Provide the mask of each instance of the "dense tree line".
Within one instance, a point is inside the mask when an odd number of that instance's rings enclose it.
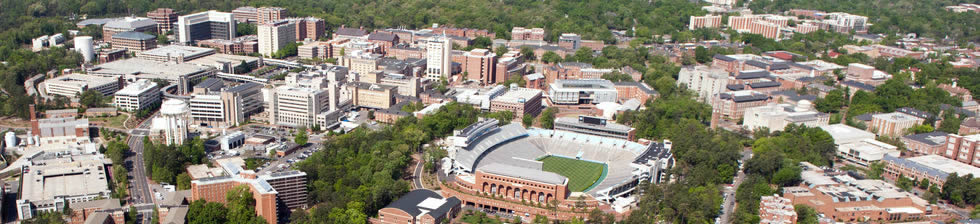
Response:
[[[543,1],[528,0],[503,1],[471,1],[438,0],[384,1],[375,0],[361,1],[333,1],[311,0],[290,1],[256,0],[243,3],[238,1],[224,0],[213,1],[139,0],[120,1],[114,0],[16,1],[4,0],[0,2],[0,30],[11,28],[38,17],[87,15],[91,18],[140,14],[162,7],[172,8],[181,13],[188,13],[206,10],[230,11],[243,5],[260,6],[275,6],[287,8],[290,14],[298,16],[313,16],[324,19],[329,29],[345,25],[352,27],[380,28],[399,27],[417,28],[428,27],[434,23],[455,25],[459,27],[486,29],[497,34],[498,38],[508,38],[511,28],[517,26],[546,28],[547,40],[556,41],[560,34],[569,32],[582,34],[585,39],[602,40],[611,44],[616,41],[609,29],[624,30],[632,34],[635,26],[636,36],[651,39],[654,34],[671,34],[685,30],[690,16],[706,14],[698,4],[682,0],[643,1],[637,0]]]
[[[935,0],[931,1],[909,0],[901,0],[884,2],[875,1],[799,0],[775,0],[773,1],[752,1],[748,6],[755,13],[778,13],[794,9],[806,9],[819,10],[827,12],[846,12],[869,17],[869,23],[874,24],[869,29],[870,33],[892,34],[897,33],[916,33],[920,35],[940,39],[949,37],[961,42],[974,41],[980,40],[980,33],[975,26],[980,20],[980,14],[974,13],[954,13],[946,11],[944,7],[966,3],[976,3],[975,1],[963,0]]]
[[[468,105],[450,103],[441,108],[438,112],[420,119],[409,117],[398,120],[394,125],[375,131],[360,128],[344,135],[334,136],[325,143],[324,150],[315,153],[307,159],[297,164],[297,169],[306,172],[310,178],[311,200],[316,206],[309,214],[301,213],[295,214],[297,223],[364,223],[348,220],[364,220],[409,190],[409,183],[401,178],[411,174],[404,173],[404,168],[411,162],[410,155],[418,150],[421,144],[436,138],[447,136],[455,129],[460,129],[475,122],[480,111]]]
[[[809,127],[790,124],[782,131],[777,131],[770,135],[766,133],[757,133],[757,138],[752,145],[754,156],[744,163],[744,171],[747,177],[738,187],[736,194],[736,200],[739,205],[736,209],[733,223],[759,223],[758,213],[760,197],[778,193],[777,189],[772,189],[771,184],[778,187],[787,186],[797,186],[801,180],[801,171],[800,162],[808,162],[818,166],[832,166],[836,150],[836,146],[831,135],[817,127]]]
[[[157,183],[169,183],[178,185],[178,187],[189,186],[189,176],[185,178],[180,176],[185,173],[188,165],[208,163],[203,139],[198,138],[187,140],[184,144],[176,145],[155,144],[147,139],[143,140],[144,146],[144,160],[145,170],[148,176]]]

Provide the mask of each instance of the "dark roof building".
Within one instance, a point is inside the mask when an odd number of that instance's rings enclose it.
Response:
[[[459,211],[461,207],[461,201],[455,197],[445,198],[433,191],[424,189],[420,189],[409,192],[379,211],[379,218],[382,223],[443,223],[444,220],[451,220]]]

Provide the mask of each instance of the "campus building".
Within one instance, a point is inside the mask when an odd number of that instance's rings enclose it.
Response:
[[[947,135],[945,149],[941,155],[958,161],[978,167],[980,167],[980,150],[977,149],[980,147],[980,135],[970,135],[962,136],[954,134]]]
[[[125,32],[137,32],[141,33],[146,32],[154,33],[157,29],[157,23],[153,19],[142,17],[126,17],[113,20],[107,22],[102,26],[103,38],[105,42],[113,43],[114,34]]]
[[[686,86],[686,88],[696,93],[700,101],[707,102],[712,96],[726,91],[726,87],[728,84],[729,73],[721,69],[713,68],[706,66],[698,66],[694,67],[683,67],[678,75],[677,86]]]
[[[280,86],[275,88],[272,94],[271,102],[269,102],[270,118],[271,124],[293,127],[310,127],[317,123],[314,116],[329,109],[330,99],[328,91],[304,87],[290,86]]]
[[[20,220],[29,219],[42,212],[51,212],[62,211],[67,205],[111,197],[108,179],[109,177],[106,166],[112,162],[100,154],[73,155],[69,153],[49,153],[43,152],[30,158],[31,162],[22,171],[21,191],[16,202],[17,215]]]
[[[707,15],[703,16],[690,16],[689,30],[693,30],[703,28],[720,28],[722,24],[722,16],[718,15]]]
[[[138,111],[160,102],[161,96],[160,86],[156,83],[146,79],[141,79],[128,85],[121,90],[116,92],[113,100],[113,104],[120,109],[133,112]]]
[[[542,91],[537,89],[516,87],[512,87],[505,93],[491,100],[490,105],[490,112],[506,111],[510,111],[514,113],[514,118],[518,119],[522,119],[525,115],[529,115],[535,117],[541,112],[542,104]]]
[[[401,196],[400,198],[378,211],[378,220],[383,224],[425,223],[443,223],[453,219],[458,214],[461,209],[461,201],[455,197],[446,198],[433,191],[425,189],[418,189]]]
[[[466,76],[465,79],[476,81],[482,84],[487,84],[501,82],[505,80],[497,80],[495,69],[496,69],[496,54],[486,49],[474,49],[463,54],[465,59],[462,70]]]
[[[961,176],[971,175],[975,177],[980,176],[980,167],[976,167],[939,155],[927,155],[905,158],[887,155],[882,160],[885,164],[885,169],[881,176],[896,181],[900,177],[904,177],[912,180],[916,180],[920,181],[926,179],[929,183],[937,186],[941,190],[948,176],[955,173]]]
[[[138,32],[129,31],[125,32],[117,33],[113,35],[111,44],[114,49],[125,49],[130,52],[140,52],[146,50],[152,49],[157,47],[157,42],[156,44],[157,37],[149,34]]]
[[[57,95],[72,98],[80,96],[84,92],[88,90],[94,90],[104,95],[110,95],[118,91],[123,82],[121,78],[81,74],[68,74],[44,81],[43,83],[44,91],[49,95]]]
[[[178,20],[178,17],[174,10],[169,8],[159,8],[153,11],[147,12],[147,17],[155,21],[157,25],[157,34],[164,34],[173,29]]]
[[[635,128],[626,125],[618,124],[614,122],[610,122],[604,118],[579,115],[577,119],[569,117],[559,117],[555,119],[554,126],[554,130],[559,130],[598,136],[635,141]]]
[[[266,56],[270,56],[274,53],[278,52],[279,50],[287,45],[296,41],[296,26],[293,22],[286,20],[279,20],[281,21],[260,23],[258,27],[259,53]]]
[[[366,83],[360,82],[352,83],[351,88],[352,92],[351,94],[353,105],[360,107],[374,108],[377,109],[384,109],[389,108],[396,103],[395,100],[395,96],[397,93],[397,87],[388,85]]]
[[[722,93],[718,94],[711,98],[711,103],[714,116],[731,120],[737,120],[742,119],[747,108],[762,106],[767,104],[772,101],[772,97],[763,93],[751,90],[740,90],[742,91],[737,91]]]
[[[203,12],[185,15],[178,18],[175,34],[180,43],[190,44],[200,40],[215,39],[221,39],[230,40],[235,38],[236,34],[236,21],[233,14],[211,10]]]
[[[580,104],[596,104],[606,102],[616,102],[618,98],[618,93],[614,85],[611,81],[602,79],[559,79],[549,85],[549,98],[552,103],[559,104],[575,105]]]
[[[195,173],[199,175],[192,175],[190,201],[203,200],[210,202],[227,203],[226,198],[227,192],[239,186],[246,186],[253,195],[255,202],[255,213],[269,223],[280,223],[280,217],[288,217],[289,210],[306,207],[305,200],[307,193],[305,179],[306,174],[300,171],[291,171],[261,175],[257,175],[254,171],[245,169],[245,163],[243,159],[237,158],[220,159],[214,162],[221,169],[208,169],[206,165],[196,165],[187,167],[189,173]]]
[[[806,205],[823,214],[831,220],[846,222],[863,222],[867,221],[880,222],[896,222],[940,219],[945,220],[944,213],[938,206],[932,205],[927,201],[882,180],[868,179],[858,180],[849,176],[844,172],[835,172],[812,169],[801,172],[802,182],[798,187],[783,187],[783,197],[790,199],[794,205]]]

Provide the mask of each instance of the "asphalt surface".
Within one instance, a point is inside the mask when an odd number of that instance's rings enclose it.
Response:
[[[129,169],[130,184],[129,193],[129,204],[137,208],[140,215],[141,223],[150,223],[152,216],[152,212],[154,207],[153,194],[148,183],[149,179],[146,175],[143,154],[143,138],[149,134],[152,116],[142,122],[137,129],[130,130],[130,135],[127,140],[127,143],[134,154],[126,158],[126,163]]]
[[[423,161],[421,160],[416,160],[416,167],[414,168],[412,181],[413,183],[413,188],[416,189],[425,189],[425,188],[422,184],[421,177],[422,179],[422,175],[423,165],[422,167]]]
[[[722,192],[724,198],[723,205],[722,214],[720,215],[717,223],[731,223],[731,217],[734,212],[735,204],[735,197],[738,187],[745,178],[744,168],[740,168],[738,171],[733,184],[732,184],[731,188],[725,188]],[[742,156],[741,160],[744,165],[752,156],[751,150],[746,150],[746,151],[741,152]]]

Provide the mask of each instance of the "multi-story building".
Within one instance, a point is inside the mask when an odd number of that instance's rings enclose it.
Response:
[[[342,57],[339,63],[341,66],[348,67],[350,72],[352,72],[363,75],[377,71],[382,55],[378,54],[373,54],[368,52],[358,51],[352,52],[346,52],[346,55]],[[364,82],[377,83],[373,81],[369,81],[359,80]]]
[[[32,157],[21,173],[22,188],[19,193],[19,197],[15,204],[18,218],[22,220],[30,219],[38,213],[61,211],[70,205],[105,198],[109,198],[112,191],[109,189],[108,176],[106,165],[112,163],[104,155],[96,154],[73,155],[67,151],[60,152],[43,152]]]
[[[746,31],[751,30],[751,27],[754,22],[762,19],[761,17],[754,15],[746,15],[744,16],[732,16],[728,17],[728,27],[734,30],[739,31]]]
[[[287,11],[285,8],[275,7],[261,7],[256,10],[256,19],[259,25],[277,22],[285,18]]]
[[[976,167],[939,155],[926,155],[908,158],[904,158],[887,155],[882,160],[885,164],[884,172],[881,176],[896,181],[901,177],[917,180],[927,180],[931,185],[935,185],[938,189],[942,189],[948,176],[955,173],[960,177],[970,175],[974,177],[980,176],[980,167]]]
[[[305,17],[303,18],[289,18],[288,20],[293,21],[296,26],[295,30],[296,32],[296,39],[294,39],[298,41],[311,40],[318,40],[325,37],[325,24],[324,20],[318,18],[312,17]]]
[[[296,26],[293,22],[286,20],[278,20],[280,21],[273,22],[261,23],[258,25],[259,53],[266,56],[270,56],[286,46],[287,45],[296,41],[296,37],[295,32]]]
[[[526,72],[526,66],[524,62],[524,57],[522,57],[518,51],[509,51],[496,59],[495,72],[494,78],[497,83],[502,83],[509,79],[513,76],[523,76]],[[542,76],[543,79],[543,74],[538,74]],[[544,88],[540,88],[540,89],[544,90]]]
[[[611,81],[602,79],[561,79],[554,82],[549,85],[549,98],[553,104],[566,104],[570,105],[583,104],[596,104],[606,102],[617,102],[618,97],[618,93],[614,85]]]
[[[472,39],[479,37],[487,37],[491,39],[495,39],[496,34],[494,32],[483,29],[462,28],[458,28],[451,26],[440,26],[432,28],[432,33],[445,33],[449,35],[464,37]]]
[[[491,100],[490,107],[490,112],[506,111],[510,111],[514,113],[514,118],[520,119],[527,115],[534,117],[536,117],[541,110],[541,105],[542,91],[537,89],[525,88],[515,87],[517,88],[510,88],[510,90],[503,94]]]
[[[124,17],[124,18],[113,20],[106,23],[103,27],[103,41],[112,43],[112,36],[118,33],[131,31],[136,32],[156,32],[157,28],[157,23],[153,19],[142,17]]]
[[[812,23],[803,23],[801,24],[797,24],[795,28],[795,32],[803,34],[805,34],[819,30],[819,26]]]
[[[432,79],[448,78],[452,73],[451,67],[452,61],[451,53],[452,49],[452,43],[450,39],[444,36],[436,36],[426,43],[426,59],[427,63],[426,72],[426,77]]]
[[[211,10],[203,12],[185,15],[178,18],[175,34],[180,43],[190,44],[200,40],[215,39],[233,40],[236,36],[236,21],[233,14]]]
[[[123,32],[114,34],[111,39],[111,43],[113,48],[118,49],[125,49],[130,52],[139,52],[151,49],[156,48],[157,44],[156,41],[158,37],[140,32],[126,31],[128,32]]]
[[[253,23],[257,22],[258,16],[258,9],[254,7],[246,6],[242,6],[244,7],[239,7],[233,10],[232,13],[237,23]]]
[[[268,223],[278,223],[279,219],[279,205],[278,196],[279,192],[266,180],[261,178],[253,171],[244,169],[244,160],[237,158],[232,159],[225,159],[215,162],[223,171],[216,176],[193,179],[191,182],[191,196],[189,199],[193,201],[200,200],[204,200],[208,202],[227,203],[227,192],[241,186],[243,186],[251,192],[255,200],[255,214],[264,219]],[[194,169],[188,166],[188,170]]]
[[[802,182],[798,187],[783,187],[783,197],[790,199],[794,205],[806,205],[825,215],[827,219],[845,222],[863,222],[867,221],[880,222],[899,222],[917,220],[945,219],[943,210],[935,205],[931,205],[927,201],[882,180],[866,179],[858,180],[849,176],[843,172],[834,172],[811,169],[801,172]]]
[[[328,91],[304,87],[288,86],[280,86],[275,88],[270,104],[270,119],[272,124],[283,126],[298,127],[312,127],[315,123],[315,115],[325,112],[329,107],[330,100]]]
[[[900,112],[893,112],[891,113],[873,114],[870,125],[868,126],[869,130],[879,135],[895,137],[902,136],[915,126],[920,125],[924,122],[924,119]]]
[[[196,43],[200,46],[216,49],[217,53],[228,54],[249,54],[258,52],[258,35],[249,35],[247,36],[238,37],[233,40],[212,39],[199,41]]]
[[[351,84],[351,90],[352,102],[354,106],[381,109],[389,108],[396,103],[395,98],[398,89],[394,86],[368,83],[358,82]]]
[[[496,67],[496,54],[486,49],[475,49],[464,53],[465,61],[463,64],[463,71],[465,75],[464,79],[476,81],[482,84],[488,84],[500,82],[504,80],[496,80],[497,76],[495,71]]]
[[[120,109],[128,111],[138,111],[160,102],[161,94],[160,88],[156,83],[146,79],[141,79],[116,92],[113,100],[113,104]]]
[[[763,196],[760,198],[759,213],[760,223],[765,224],[796,224],[798,217],[791,200],[775,195],[772,196]]]
[[[545,30],[542,28],[532,28],[528,29],[523,27],[513,27],[511,34],[511,40],[526,40],[539,41],[543,41],[545,37]]]
[[[729,73],[721,69],[713,68],[706,66],[697,66],[693,68],[687,67],[681,68],[677,82],[679,86],[686,86],[686,88],[696,93],[701,101],[705,102],[715,95],[721,93],[726,90],[726,87],[729,81]]]
[[[742,90],[740,91],[736,91],[717,94],[712,98],[711,103],[714,116],[721,118],[732,120],[738,120],[743,118],[747,108],[762,106],[767,104],[772,101],[772,97],[763,93],[751,90]]]
[[[789,104],[778,104],[771,103],[767,105],[749,108],[745,110],[743,126],[748,130],[757,130],[764,128],[770,132],[777,131],[781,131],[790,124],[801,125],[811,127],[817,127],[829,124],[830,115],[825,113],[821,113],[815,110],[812,103],[806,100],[802,100],[794,106]]]
[[[419,93],[422,89],[422,85],[420,82],[420,78],[416,77],[399,74],[385,74],[381,79],[380,77],[378,84],[393,86],[397,87],[397,93],[402,96],[419,97]]]
[[[867,65],[856,63],[852,63],[847,66],[845,80],[851,80],[875,86],[882,84],[887,80],[891,78],[891,75]]]
[[[617,91],[618,99],[620,101],[627,101],[631,99],[636,99],[641,102],[645,102],[652,97],[656,97],[658,94],[655,90],[645,83],[641,82],[616,82],[614,84]]]
[[[418,189],[401,196],[398,200],[379,210],[378,219],[382,224],[426,223],[443,223],[453,219],[457,215],[461,209],[461,201],[455,197],[446,198],[433,191],[425,189]]]
[[[775,24],[767,20],[762,21],[754,21],[751,25],[750,29],[750,33],[759,34],[766,38],[775,39],[780,39],[782,36],[781,28],[783,27],[778,24]]]
[[[98,60],[99,63],[102,64],[112,62],[124,58],[126,54],[126,50],[124,49],[102,49],[97,52],[96,52]]]
[[[821,29],[827,30],[832,32],[847,33],[853,30],[859,33],[866,32],[868,25],[868,17],[856,15],[840,12],[836,12],[832,13],[827,13],[823,15],[825,19],[821,23]]]
[[[865,139],[861,141],[843,144],[839,144],[837,151],[837,156],[843,158],[845,161],[858,166],[867,168],[872,163],[880,161],[886,155],[897,157],[900,156],[900,152],[896,146],[891,145],[872,139]]]
[[[369,42],[376,43],[381,47],[381,51],[386,54],[393,46],[399,44],[400,40],[399,36],[394,34],[390,32],[380,32],[376,31],[376,32],[370,34],[367,39]]]
[[[690,16],[689,30],[693,30],[703,28],[720,28],[722,24],[722,16],[718,15],[707,15],[703,16]]]
[[[980,146],[980,135],[972,135],[962,136],[954,134],[947,135],[945,150],[941,155],[945,157],[978,167],[980,167],[980,151],[976,149]]]
[[[559,117],[554,120],[554,129],[559,130],[585,134],[605,137],[635,141],[635,128],[626,125],[618,124],[614,122],[608,122],[606,118],[579,115],[577,119],[569,117]]]
[[[122,83],[122,79],[117,77],[109,77],[93,75],[79,74],[70,74],[43,81],[44,92],[49,95],[57,95],[71,98],[80,96],[84,92],[88,90],[94,90],[106,95],[110,95],[118,91]]]
[[[168,45],[150,50],[137,52],[136,56],[141,59],[149,60],[159,62],[169,62],[182,63],[215,54],[215,50],[210,48],[174,45]]]
[[[294,209],[306,209],[308,205],[307,175],[304,171],[293,170],[288,171],[259,175],[258,178],[264,180],[269,183],[270,186],[278,192],[276,196],[279,206],[279,211],[286,211]]]
[[[602,69],[594,68],[591,64],[576,62],[561,62],[554,66],[549,66],[544,69],[544,73],[551,84],[556,80],[561,79],[601,79],[602,75],[614,72],[616,70],[610,69]]]
[[[153,11],[147,12],[147,17],[155,21],[157,25],[157,33],[162,34],[172,30],[177,22],[178,21],[178,17],[174,10],[169,8],[159,8]]]
[[[87,73],[102,76],[120,77],[127,80],[144,79],[161,79],[177,85],[177,90],[178,94],[186,94],[194,83],[199,81],[203,77],[212,77],[217,69],[209,66],[203,66],[187,63],[176,63],[178,64],[136,58],[132,58],[98,65],[88,69]],[[140,53],[143,54],[164,48],[158,48]]]
[[[907,150],[918,155],[939,155],[945,153],[946,139],[947,133],[939,131],[934,132],[902,136],[900,139],[902,143],[906,146]]]
[[[190,112],[190,116],[195,125],[217,126],[224,127],[237,125],[245,122],[252,115],[261,111],[263,103],[261,93],[262,85],[248,82],[229,88],[222,88],[212,91],[195,91],[189,102]],[[206,84],[207,80],[201,83]]]

